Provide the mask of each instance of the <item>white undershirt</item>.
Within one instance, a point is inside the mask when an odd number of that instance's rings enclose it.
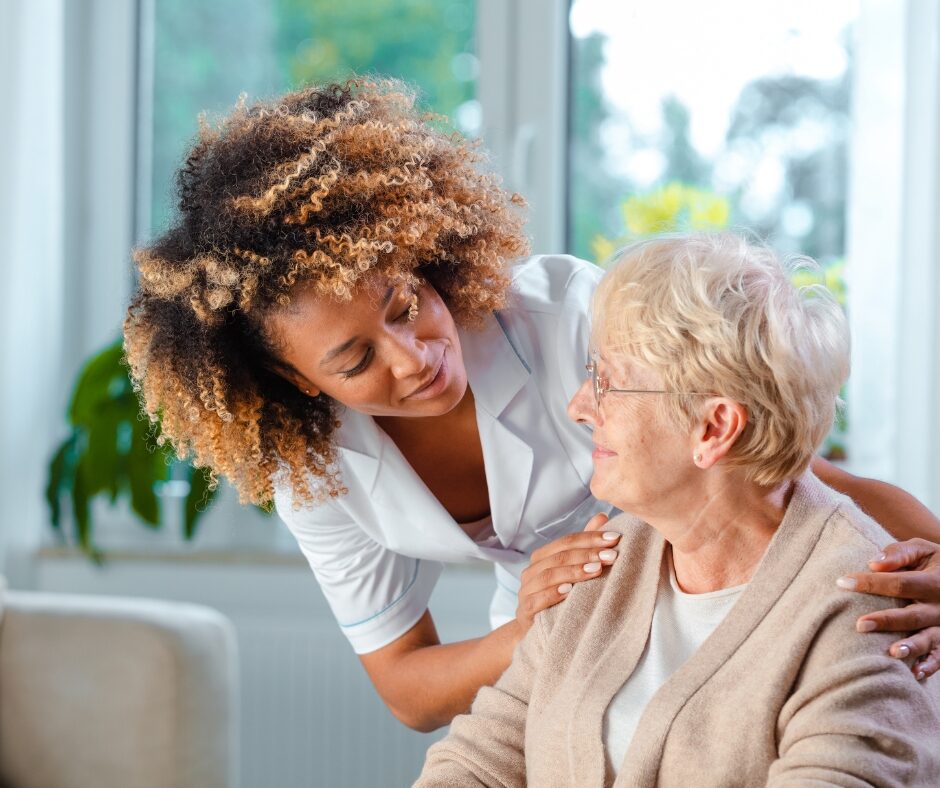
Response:
[[[609,766],[614,774],[618,773],[645,708],[658,690],[702,644],[726,616],[747,585],[743,585],[702,594],[687,594],[678,587],[671,558],[671,551],[667,548],[661,571],[649,640],[635,670],[612,700],[604,715],[604,742]]]
[[[501,545],[495,532],[491,515],[487,515],[479,520],[472,522],[459,524],[461,528],[476,544],[486,547],[496,547]]]

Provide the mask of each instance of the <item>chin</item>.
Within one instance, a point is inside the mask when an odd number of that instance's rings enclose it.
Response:
[[[450,412],[459,405],[466,393],[468,387],[466,378],[462,376],[460,380],[453,381],[451,385],[438,396],[433,399],[417,403],[419,407],[409,415],[420,417],[428,417],[441,416]]]
[[[591,478],[590,489],[592,494],[597,500],[606,502],[625,512],[635,513],[635,500],[630,500],[624,494],[623,487],[612,483],[608,480],[604,479],[602,474],[595,473]]]
[[[598,500],[610,503],[612,502],[609,497],[610,493],[603,481],[595,471],[590,483],[590,490],[593,496]]]
[[[468,389],[468,382],[465,374],[459,377],[459,380],[455,380],[453,386],[448,389],[440,398],[443,403],[447,403],[443,407],[442,414],[449,412],[455,408],[463,399]]]

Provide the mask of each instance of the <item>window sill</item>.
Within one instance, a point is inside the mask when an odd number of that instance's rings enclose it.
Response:
[[[199,564],[222,565],[284,566],[306,566],[306,561],[300,553],[282,550],[253,548],[247,549],[203,548],[146,548],[125,547],[116,549],[103,549],[104,563],[122,562]],[[53,561],[70,560],[89,561],[88,557],[75,546],[44,546],[39,549],[36,555],[37,561]]]

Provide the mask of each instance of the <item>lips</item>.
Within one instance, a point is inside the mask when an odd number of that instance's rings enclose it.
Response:
[[[422,384],[411,393],[404,398],[408,400],[421,399],[426,399],[435,396],[446,386],[447,378],[446,351],[441,356],[440,362],[438,364],[432,377]]]
[[[599,444],[595,443],[592,455],[593,459],[602,459],[617,456],[616,453]]]

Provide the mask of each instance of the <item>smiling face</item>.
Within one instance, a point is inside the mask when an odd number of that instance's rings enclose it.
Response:
[[[281,374],[311,396],[323,394],[352,409],[373,416],[427,417],[446,414],[460,402],[467,389],[467,378],[453,316],[437,292],[428,284],[412,285],[376,274],[358,289],[348,302],[318,296],[312,287],[301,287],[292,295],[291,305],[270,315],[266,328],[275,339],[284,368]]]
[[[668,416],[660,398],[667,395],[656,393],[608,393],[602,396],[599,409],[595,404],[592,380],[587,378],[568,405],[568,414],[573,420],[589,424],[593,429],[593,474],[590,487],[595,497],[613,504],[622,510],[647,519],[666,510],[673,511],[690,489],[697,469],[692,459],[698,443],[698,436],[683,430]],[[651,392],[663,390],[663,383],[660,376],[630,359],[615,359],[602,349],[596,360],[599,374],[608,380],[611,388]]]

